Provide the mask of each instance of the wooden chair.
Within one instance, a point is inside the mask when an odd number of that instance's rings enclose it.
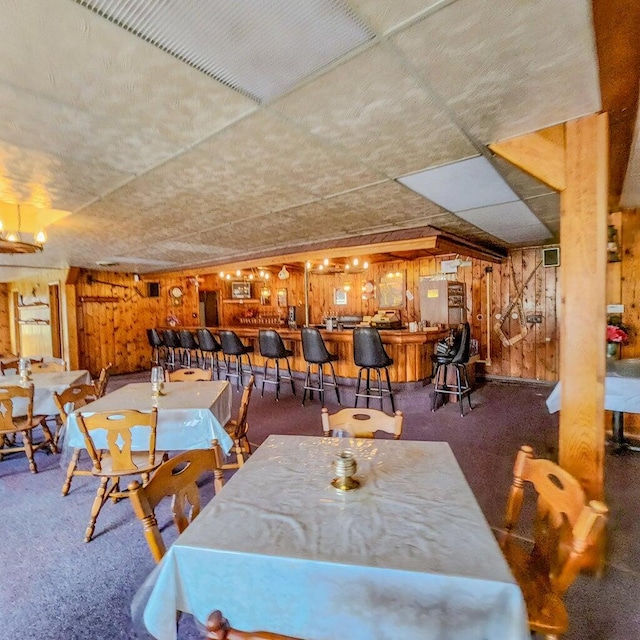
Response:
[[[228,621],[219,610],[215,610],[209,615],[206,626],[207,633],[206,640],[303,640],[296,638],[275,633],[261,631],[251,632],[247,632],[236,630],[231,628]]]
[[[153,408],[149,414],[133,410],[126,410],[95,413],[91,415],[81,413],[77,414],[78,425],[85,441],[85,445],[93,463],[92,474],[101,480],[92,508],[90,521],[85,534],[85,542],[90,542],[100,510],[109,497],[116,501],[130,496],[128,490],[120,491],[119,482],[121,477],[131,475],[141,475],[145,485],[148,481],[149,474],[162,463],[162,454],[156,454],[156,442],[157,408]],[[130,430],[134,427],[148,427],[148,450],[132,452],[132,434]],[[95,447],[90,431],[105,430],[108,449],[103,451]],[[107,486],[111,480],[111,487]]]
[[[96,398],[100,398],[104,396],[106,392],[107,387],[110,377],[110,370],[112,366],[111,362],[107,366],[102,368],[98,378],[92,382],[94,383],[95,391]]]
[[[0,370],[3,375],[8,371],[14,371],[17,375],[19,368],[19,360],[15,359],[4,363],[0,362]]]
[[[183,382],[206,381],[211,381],[213,372],[212,370],[206,370],[198,368],[191,369],[180,369],[170,372],[169,373],[169,382]]]
[[[333,432],[346,431],[351,437],[364,438],[374,438],[374,433],[380,431],[392,434],[394,439],[398,439],[402,436],[403,415],[402,411],[396,411],[394,415],[389,415],[376,409],[352,408],[344,409],[334,414],[330,415],[327,408],[323,407],[321,413],[324,436],[331,436]]]
[[[173,520],[180,534],[200,512],[200,496],[196,482],[204,472],[219,471],[213,476],[216,494],[223,486],[221,470],[222,464],[222,453],[216,440],[211,449],[186,451],[168,460],[158,467],[150,481],[143,488],[137,480],[132,482],[128,487],[131,503],[135,514],[142,522],[147,543],[156,562],[160,561],[166,552],[166,548],[162,539],[154,512],[158,504],[166,497],[172,496],[172,508]]]
[[[58,427],[53,441],[57,445],[62,426],[66,424],[68,417],[67,406],[71,405],[72,411],[80,408],[89,402],[96,399],[96,391],[94,385],[81,384],[77,384],[69,387],[60,394],[53,392],[52,396],[59,412],[58,421]],[[66,477],[62,490],[62,495],[66,496],[69,492],[73,476],[90,476],[94,474],[89,470],[82,470],[77,468],[81,450],[76,448],[73,452],[72,457],[68,465]]]
[[[236,461],[231,463],[226,463],[221,467],[224,469],[237,469],[243,466],[245,458],[251,455],[251,445],[248,439],[248,432],[249,426],[247,421],[247,417],[250,400],[255,381],[254,376],[250,375],[248,385],[244,387],[237,419],[229,421],[224,427],[227,433],[233,438],[234,444],[234,451],[236,455]]]
[[[501,548],[522,591],[527,607],[530,628],[532,632],[543,634],[547,640],[555,640],[568,629],[568,616],[562,597],[581,569],[592,565],[588,550],[593,550],[605,525],[608,509],[602,502],[592,501],[587,504],[583,490],[576,479],[556,464],[546,459],[535,459],[532,448],[524,445],[518,453],[514,468],[514,475],[506,510],[505,528],[506,532],[500,541]],[[523,502],[525,482],[532,484],[537,494],[537,507],[533,524],[534,546],[529,550],[517,544],[512,533],[519,520]]]
[[[66,367],[64,363],[52,362],[46,362],[38,362],[32,363],[31,368],[31,372],[34,373],[62,372],[66,371]]]
[[[23,451],[28,459],[30,469],[33,474],[38,472],[34,457],[34,451],[46,447],[53,453],[57,452],[50,430],[44,422],[44,416],[33,416],[33,403],[34,387],[32,383],[27,386],[17,386],[0,387],[0,460],[7,454]],[[21,417],[14,416],[14,400],[23,397],[26,401],[26,415]],[[36,427],[41,427],[44,435],[44,442],[33,444],[32,433]],[[23,446],[16,445],[15,440],[17,433],[21,435]]]

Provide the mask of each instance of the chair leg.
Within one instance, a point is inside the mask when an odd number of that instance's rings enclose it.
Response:
[[[392,412],[393,413],[395,413],[395,405],[394,394],[391,385],[389,372],[387,367],[384,368],[386,379],[387,387],[389,394],[391,404]]]
[[[87,542],[91,541],[94,532],[97,519],[101,509],[108,498],[109,493],[107,493],[107,485],[109,481],[109,477],[102,477],[92,507],[90,520],[87,529],[86,529],[84,541]]]
[[[331,369],[333,382],[337,400],[338,404],[341,405],[341,402],[339,393],[339,389],[338,385],[334,368],[332,362],[328,362]]]
[[[280,373],[279,358],[275,358],[276,380],[276,402],[280,401],[279,400],[280,382]]]
[[[370,397],[371,392],[370,383],[370,370],[368,367],[366,370],[366,407],[369,408],[370,400],[369,395]]]
[[[38,472],[33,453],[34,453],[31,436],[30,430],[26,430],[21,432],[24,447],[26,456],[29,462],[29,466],[32,473],[36,474]]]
[[[215,494],[217,495],[224,485],[224,477],[222,469],[217,468],[213,470],[214,476],[214,486]]]
[[[463,402],[463,398],[462,383],[459,366],[455,364],[456,386],[456,395],[458,399],[460,406],[460,413],[462,417],[464,417]]]
[[[307,393],[308,389],[306,388],[310,386],[310,382],[311,364],[307,362],[307,365],[304,384],[302,401],[302,405],[304,408]]]
[[[261,391],[261,397],[265,396],[264,395],[265,382],[266,382],[268,366],[269,358],[266,358],[265,361],[263,372],[263,377]]]
[[[64,496],[68,495],[70,488],[73,476],[77,466],[81,452],[81,449],[77,448],[74,449],[72,457],[67,468],[66,478],[62,488],[62,495]]]
[[[317,365],[318,367],[318,389],[319,389],[318,393],[320,402],[324,406],[325,391],[324,386],[324,372],[323,368],[325,364],[321,363]]]
[[[45,441],[47,443],[51,453],[55,454],[58,453],[58,450],[53,437],[49,428],[44,421],[40,425],[44,435]]]
[[[357,380],[356,391],[354,407],[358,406],[359,397],[358,395],[360,392],[362,373],[362,368],[360,368],[358,372],[358,376]]]
[[[284,359],[286,360],[287,368],[293,395],[295,396],[296,394],[295,386],[294,384],[294,380],[291,372],[290,365],[288,358]]]

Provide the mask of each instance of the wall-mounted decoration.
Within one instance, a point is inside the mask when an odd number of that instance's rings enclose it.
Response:
[[[339,306],[343,306],[347,305],[347,291],[342,287],[336,287],[334,290],[334,305]]]
[[[620,247],[618,237],[618,232],[617,228],[613,225],[608,225],[607,259],[608,262],[621,262]]]
[[[181,287],[177,286],[169,288],[169,294],[172,301],[173,305],[177,306],[181,304],[184,293]]]
[[[367,280],[362,286],[362,300],[368,300],[372,299],[376,297],[376,288],[375,283],[371,280]]]
[[[231,299],[251,299],[251,282],[246,282],[239,281],[231,283]]]
[[[405,305],[405,273],[403,269],[402,271],[390,272],[386,273],[380,278],[379,287],[379,308],[384,309],[403,308]]]
[[[277,290],[277,306],[281,307],[285,307],[288,306],[288,302],[287,289],[285,288],[281,288]]]
[[[265,284],[261,287],[260,292],[260,305],[269,305],[271,301],[271,291],[270,287]]]
[[[289,279],[290,275],[287,269],[286,270],[286,265],[283,265],[282,269],[278,272],[278,277],[280,280],[284,280]]]

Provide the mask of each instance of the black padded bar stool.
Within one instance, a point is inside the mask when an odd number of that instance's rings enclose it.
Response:
[[[280,383],[282,379],[290,381],[293,394],[296,395],[294,381],[291,372],[289,358],[294,352],[286,348],[281,337],[276,330],[268,329],[259,331],[259,342],[260,354],[265,360],[261,394],[263,397],[265,384],[276,384],[276,402],[279,398]],[[269,360],[274,360],[275,364],[275,379],[268,378],[268,366]],[[280,360],[285,359],[288,375],[281,374],[280,369]]]
[[[197,329],[197,335],[199,347],[203,358],[203,368],[206,368],[207,354],[209,357],[212,373],[214,370],[214,366],[218,379],[220,379],[220,361],[218,354],[222,352],[222,348],[220,344],[209,330],[205,328]]]
[[[307,391],[309,391],[310,400],[313,400],[313,392],[317,390],[320,401],[324,403],[324,385],[326,384],[335,388],[336,395],[338,403],[341,404],[338,384],[336,378],[333,362],[338,361],[338,356],[329,352],[319,331],[314,328],[304,327],[301,331],[302,345],[304,358],[307,363],[307,367],[304,385],[304,391],[302,401],[304,407]],[[323,367],[327,363],[330,367],[333,382],[327,381],[325,384]],[[317,365],[317,386],[313,386],[312,381],[312,365]]]
[[[188,368],[191,368],[192,360],[192,355],[195,354],[196,363],[196,367],[199,367],[199,360],[198,351],[199,347],[195,339],[193,333],[188,329],[180,330],[179,335],[180,345],[182,349],[182,356],[183,364],[186,357],[186,363]]]
[[[366,398],[366,406],[369,407],[370,398],[376,398],[380,400],[380,408],[382,411],[384,394],[388,394],[391,402],[392,412],[395,412],[395,406],[394,397],[390,382],[388,367],[393,364],[393,360],[388,355],[383,345],[378,329],[370,327],[356,327],[353,332],[354,363],[359,367],[354,407],[358,407],[358,398]],[[360,392],[363,371],[366,371],[366,385],[364,393]],[[371,386],[370,374],[373,369],[377,377],[377,386]],[[386,378],[386,390],[382,385],[381,369],[385,371]]]
[[[167,351],[166,364],[175,370],[176,362],[176,355],[175,350],[181,348],[180,340],[175,330],[171,329],[168,329],[163,332],[163,341]]]
[[[152,350],[151,359],[152,365],[160,365],[161,355],[161,350],[164,346],[163,340],[159,333],[155,328],[145,330],[146,331],[149,345]]]
[[[436,411],[439,396],[446,398],[453,396],[458,398],[461,416],[464,416],[463,399],[466,395],[469,405],[469,409],[472,410],[470,395],[471,389],[469,384],[466,365],[469,361],[470,349],[470,323],[464,323],[458,338],[454,343],[457,347],[452,355],[434,354],[431,359],[435,365],[434,386],[431,410]],[[447,384],[449,367],[453,367],[455,374],[455,384]]]
[[[220,341],[225,361],[226,371],[225,378],[235,377],[238,391],[241,385],[244,386],[244,374],[254,375],[251,359],[249,354],[254,351],[254,347],[250,346],[244,345],[236,333],[230,330],[219,330]],[[232,358],[235,358],[235,374],[231,369]],[[243,363],[243,357],[246,357],[248,365],[248,371]]]

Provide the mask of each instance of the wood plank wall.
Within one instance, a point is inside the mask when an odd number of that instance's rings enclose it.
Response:
[[[9,285],[6,283],[0,283],[0,354],[7,354],[11,353],[10,311],[9,310],[10,305],[9,298]]]
[[[80,365],[95,374],[111,361],[114,374],[146,369],[150,362],[150,350],[147,343],[146,328],[167,325],[167,315],[171,312],[179,318],[179,326],[199,326],[198,292],[192,279],[181,275],[145,276],[144,280],[160,282],[160,297],[146,297],[146,281],[135,282],[132,274],[82,271],[76,287]],[[559,298],[558,269],[539,267],[524,291],[523,302],[525,314],[540,314],[543,323],[533,325],[525,338],[512,347],[504,347],[493,332],[492,339],[491,365],[486,367],[486,375],[547,381],[558,379],[558,347],[557,302]],[[377,299],[362,300],[361,287],[369,279],[376,283],[389,271],[405,271],[407,287],[415,297],[400,310],[404,322],[419,319],[419,277],[436,274],[444,257],[373,264],[366,273],[351,275],[310,276],[311,323],[320,323],[324,314],[336,312],[340,315],[372,315],[377,309]],[[466,284],[467,304],[473,337],[479,340],[481,358],[486,359],[486,325],[488,315],[493,326],[496,314],[503,310],[515,294],[516,288],[511,273],[511,261],[519,287],[541,259],[541,248],[514,250],[502,265],[473,259],[471,266],[458,268],[457,279]],[[277,315],[276,294],[278,288],[287,288],[288,304],[303,303],[303,274],[292,270],[289,280],[281,281],[276,278],[280,265],[272,270],[270,282],[272,305],[264,306],[254,302],[243,305],[221,303],[222,324],[236,324],[239,316],[250,307],[264,315]],[[216,274],[201,276],[198,287],[203,291],[219,291],[221,301],[230,298],[230,285]],[[348,281],[351,285],[347,305],[338,307],[333,304],[333,290]],[[488,314],[486,307],[487,267],[492,267],[492,305]],[[168,291],[173,285],[182,287],[184,294],[179,305],[174,305]],[[505,328],[506,332],[518,333],[518,324],[510,319]]]

